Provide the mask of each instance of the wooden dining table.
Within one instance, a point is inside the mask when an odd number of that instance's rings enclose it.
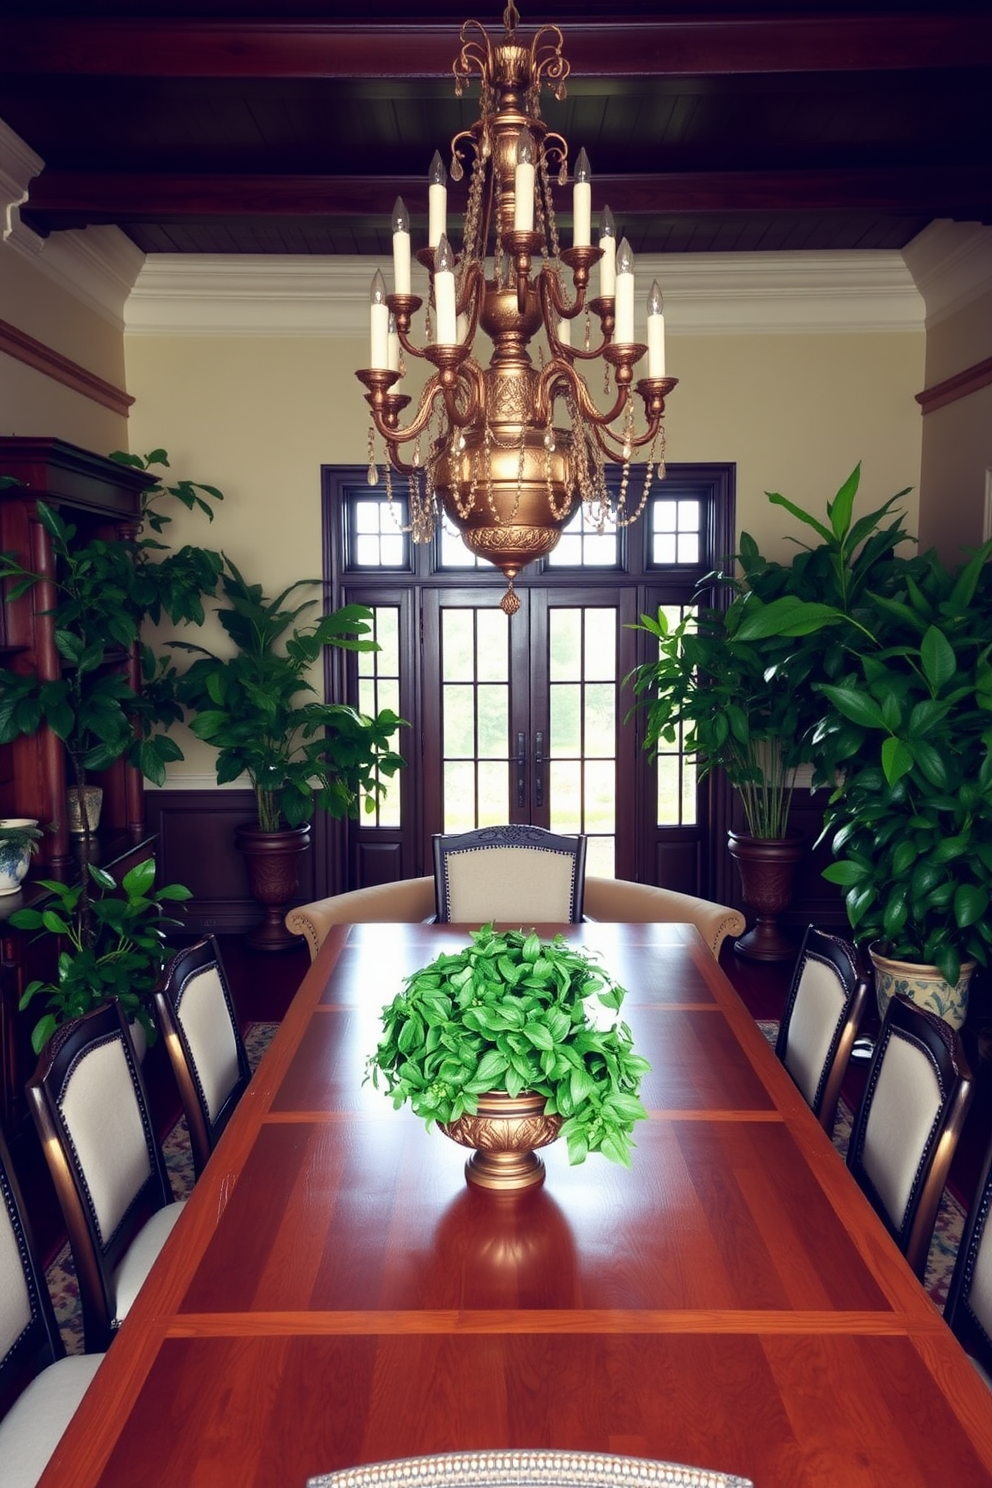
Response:
[[[381,1011],[416,968],[467,941],[467,926],[384,924],[334,927],[304,980],[250,1086],[41,1482],[53,1488],[304,1488],[310,1476],[360,1464],[438,1452],[507,1447],[574,1449],[667,1460],[742,1474],[760,1488],[973,1488],[992,1484],[992,1398],[693,926],[590,923],[565,928],[566,937],[595,950],[628,993],[621,1013],[651,1067],[640,1092],[650,1116],[637,1125],[630,1171],[596,1156],[570,1168],[564,1142],[545,1148],[546,1184],[515,1196],[477,1190],[464,1182],[466,1151],[365,1082],[366,1058],[378,1042]]]

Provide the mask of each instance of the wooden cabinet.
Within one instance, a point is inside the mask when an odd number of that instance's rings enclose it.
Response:
[[[48,534],[37,517],[37,502],[45,501],[76,527],[81,542],[125,536],[136,531],[147,475],[57,439],[5,437],[0,438],[0,475],[14,477],[18,483],[0,488],[0,547],[43,578],[20,598],[0,604],[0,666],[14,672],[35,673],[51,681],[61,674],[52,618],[54,562]],[[29,1035],[35,1017],[17,1012],[20,993],[30,979],[54,975],[54,947],[50,936],[39,942],[8,924],[11,912],[45,897],[36,880],[46,877],[71,879],[78,870],[66,813],[66,760],[62,742],[44,725],[36,734],[0,747],[0,816],[33,817],[47,830],[22,891],[0,899],[0,1118],[10,1133],[21,1121],[23,1084],[34,1064]],[[153,841],[146,828],[143,781],[139,770],[120,760],[93,781],[104,787],[103,811],[93,858],[118,875],[153,851]],[[124,668],[133,687],[141,680],[136,647],[133,655],[123,651],[110,664]]]
[[[76,527],[81,543],[94,538],[113,539],[135,533],[140,516],[142,491],[151,483],[148,475],[56,439],[0,437],[0,475],[16,477],[18,484],[0,488],[0,549],[14,553],[22,564],[43,576],[41,582],[0,609],[0,664],[15,672],[37,672],[45,681],[57,678],[61,672],[52,619],[54,565],[49,536],[36,515],[39,500],[57,509],[62,517]],[[44,726],[36,734],[0,747],[0,816],[36,817],[47,830],[34,869],[70,870],[73,859],[65,809],[66,765],[62,743]],[[140,840],[146,830],[141,772],[121,760],[93,782],[104,786],[102,830]],[[136,688],[141,678],[136,647],[133,654],[121,653],[118,663]]]

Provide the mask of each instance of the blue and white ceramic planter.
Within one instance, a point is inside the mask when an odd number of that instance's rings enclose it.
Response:
[[[30,844],[21,845],[0,839],[0,896],[18,893],[29,869],[32,853]],[[35,819],[23,819],[5,818],[0,821],[0,825],[11,827],[29,827],[38,825]]]
[[[964,1024],[968,1006],[968,988],[976,963],[972,961],[962,963],[959,981],[953,987],[946,981],[936,966],[889,959],[879,953],[873,946],[869,946],[869,953],[875,969],[875,982],[879,1016],[883,1018],[890,999],[896,993],[906,996],[910,1001],[947,1021],[953,1028],[958,1029]]]

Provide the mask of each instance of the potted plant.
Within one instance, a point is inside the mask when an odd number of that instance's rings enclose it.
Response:
[[[273,598],[266,597],[261,586],[249,583],[227,555],[220,583],[227,603],[216,612],[235,649],[223,657],[200,645],[181,640],[169,644],[197,657],[177,682],[177,695],[190,714],[190,731],[218,750],[216,769],[218,785],[247,776],[255,796],[255,825],[237,828],[238,844],[248,863],[253,893],[267,909],[264,922],[248,939],[256,948],[278,950],[298,944],[298,938],[287,933],[282,916],[296,888],[299,856],[309,847],[310,822],[317,808],[338,819],[358,815],[362,799],[371,811],[388,778],[405,762],[389,743],[403,721],[389,709],[370,717],[343,703],[320,701],[309,675],[328,645],[352,651],[378,650],[378,644],[368,636],[371,611],[360,605],[349,605],[302,624],[299,618],[318,603],[313,599],[288,604],[291,595],[320,581],[298,580]]]
[[[43,834],[35,819],[21,818],[0,818],[0,895],[7,895],[18,892],[29,868],[32,855],[37,852],[38,842]]]
[[[827,506],[827,523],[820,522],[776,492],[766,496],[815,529],[820,542],[803,550],[788,564],[764,558],[752,536],[744,532],[734,562],[708,577],[730,601],[725,607],[699,605],[675,624],[662,606],[656,618],[642,615],[639,627],[657,640],[657,656],[637,666],[627,678],[638,700],[630,713],[646,709],[644,747],[656,752],[660,742],[675,743],[681,734],[682,751],[695,761],[700,781],[719,768],[738,793],[746,830],[729,832],[729,847],[740,868],[745,902],[757,911],[757,924],[735,943],[738,952],[753,959],[775,961],[793,957],[796,946],[779,929],[778,918],[791,901],[793,871],[806,850],[801,836],[790,832],[789,820],[797,766],[817,762],[816,728],[824,708],[816,686],[833,676],[842,654],[820,623],[827,612],[855,632],[858,616],[872,584],[884,590],[893,584],[893,548],[907,537],[900,517],[889,518],[903,491],[856,521],[852,512],[861,476],[857,466]],[[789,632],[761,620],[802,605],[807,625]]]
[[[843,888],[849,921],[856,938],[867,943],[875,962],[881,1012],[892,990],[902,991],[959,1027],[967,1014],[967,982],[975,964],[989,964],[992,930],[988,916],[992,887],[992,543],[988,543],[961,566],[949,571],[932,552],[907,570],[899,592],[872,596],[873,610],[859,622],[853,643],[842,639],[851,617],[819,608],[787,606],[761,618],[764,627],[786,636],[803,626],[836,635],[845,663],[836,682],[817,684],[825,705],[816,738],[823,772],[836,780],[824,823],[836,858],[824,875]]]
[[[566,1140],[570,1163],[581,1163],[591,1151],[629,1167],[632,1128],[647,1115],[637,1093],[649,1063],[634,1052],[630,1030],[622,1021],[605,1027],[591,1016],[586,1003],[592,999],[617,1012],[626,994],[589,951],[569,944],[561,934],[544,941],[534,932],[495,930],[491,924],[471,933],[470,943],[454,953],[446,952],[405,980],[404,989],[382,1013],[384,1035],[368,1062],[368,1076],[377,1087],[381,1076],[396,1108],[408,1101],[414,1112],[456,1140],[478,1149],[465,1168],[469,1181],[486,1188],[524,1187],[543,1181],[543,1165],[532,1149],[561,1136]]]
[[[171,951],[165,943],[165,927],[182,923],[163,912],[163,905],[190,899],[190,891],[177,883],[154,890],[155,860],[149,857],[124,874],[119,886],[111,873],[91,864],[88,871],[92,886],[85,894],[82,881],[70,884],[55,880],[38,880],[49,896],[40,908],[18,909],[11,917],[12,925],[59,938],[57,976],[52,980],[33,979],[25,988],[18,1006],[23,1010],[37,997],[45,998],[44,1011],[32,1028],[32,1047],[39,1054],[56,1027],[116,996],[131,1025],[139,1025],[149,1043],[155,1039],[152,993]]]

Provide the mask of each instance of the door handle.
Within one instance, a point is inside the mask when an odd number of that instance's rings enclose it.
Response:
[[[526,769],[527,765],[526,746],[526,737],[524,732],[518,732],[517,741],[517,805],[521,808],[525,806],[526,798]]]
[[[544,786],[544,744],[542,731],[536,731],[535,736],[535,750],[534,767],[535,789],[535,805],[539,808],[543,806]]]

